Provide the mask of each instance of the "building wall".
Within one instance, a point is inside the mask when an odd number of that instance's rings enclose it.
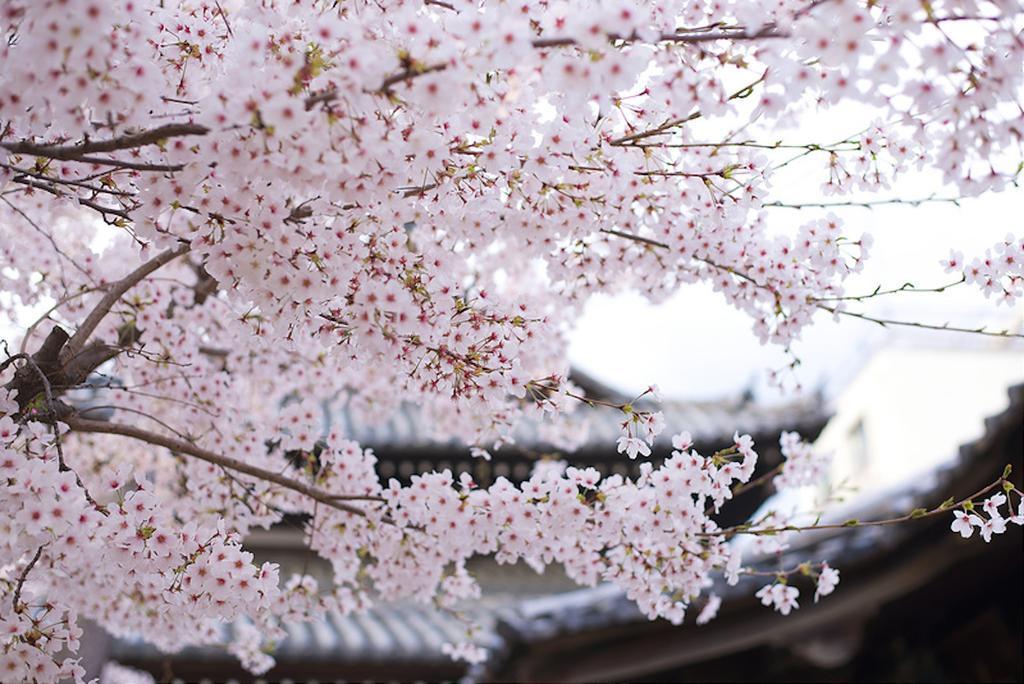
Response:
[[[832,473],[832,484],[845,482],[867,495],[903,488],[918,477],[920,487],[927,487],[929,475],[936,468],[955,459],[959,445],[971,442],[984,434],[984,418],[1003,412],[1008,403],[1007,387],[1024,381],[1024,350],[891,348],[876,353],[835,401],[835,413],[815,443],[820,449],[835,451]]]

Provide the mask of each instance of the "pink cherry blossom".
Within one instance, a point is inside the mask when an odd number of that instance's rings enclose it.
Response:
[[[817,579],[815,595],[815,603],[822,596],[828,595],[832,593],[839,582],[839,570],[832,568],[826,563],[822,563]]]
[[[978,516],[970,516],[963,511],[954,511],[954,520],[951,526],[951,530],[960,534],[963,538],[967,538],[971,537],[974,531],[975,525],[972,519]]]
[[[1023,496],[1020,502],[1019,500],[1017,512],[1013,515],[1006,519],[1018,525],[1024,525],[1024,498]]]
[[[990,542],[993,534],[1001,534],[1006,531],[1006,520],[1000,517],[993,518],[981,518],[975,523],[979,528],[979,532],[986,543]]]
[[[977,15],[939,2],[666,2],[384,3],[8,0],[0,17],[0,223],[0,315],[14,334],[0,346],[0,680],[79,680],[80,615],[118,636],[139,636],[165,652],[218,644],[254,673],[268,672],[285,624],[413,597],[453,611],[481,596],[469,560],[480,554],[541,569],[556,562],[580,586],[613,583],[647,616],[681,623],[694,605],[703,624],[719,610],[714,582],[738,583],[742,574],[776,574],[757,596],[783,615],[798,607],[798,582],[816,579],[816,598],[834,589],[839,573],[826,564],[778,574],[741,562],[798,548],[802,530],[777,511],[727,528],[719,514],[734,496],[772,481],[780,489],[815,485],[828,476],[830,456],[791,432],[782,433],[782,472],[758,477],[754,439],[738,432],[722,450],[703,455],[688,432],[660,442],[667,423],[656,384],[630,401],[588,395],[570,375],[569,334],[592,299],[631,290],[656,304],[695,284],[711,288],[746,317],[757,340],[790,351],[813,322],[827,317],[874,320],[846,284],[871,259],[872,239],[851,216],[812,207],[782,217],[776,191],[791,157],[800,156],[810,185],[832,196],[895,194],[910,172],[929,171],[958,198],[1009,189],[1020,174],[1024,58],[1018,12],[999,2]],[[418,415],[417,435],[498,463],[525,433],[550,448],[526,479],[479,486],[468,473],[422,472],[383,482],[374,450],[349,433],[404,421]],[[1011,234],[987,248],[937,264],[1002,305],[1024,296],[1024,240]],[[308,546],[333,569],[330,584],[256,560],[243,539],[288,517],[302,518]],[[634,478],[568,465],[601,410],[616,416],[618,453],[641,461]],[[999,508],[1019,493],[1004,474],[1002,493],[954,512],[952,531],[989,540],[1007,527]],[[801,138],[804,121],[848,110],[862,121],[826,141]],[[471,631],[445,652],[474,664],[487,657]],[[718,332],[684,319],[668,341],[686,354],[691,336]],[[220,643],[220,625],[238,624],[232,643]],[[705,425],[672,425],[703,437]]]

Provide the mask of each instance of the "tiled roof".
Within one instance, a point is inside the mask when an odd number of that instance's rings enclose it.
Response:
[[[688,430],[697,442],[728,440],[735,430],[757,435],[782,430],[799,430],[802,426],[819,425],[827,415],[820,397],[810,396],[784,403],[772,405],[739,399],[716,401],[671,401],[656,405],[637,405],[643,410],[662,410],[668,429],[658,438],[659,445],[668,447],[672,433]],[[416,405],[405,402],[389,420],[376,425],[357,420],[348,409],[339,410],[331,419],[344,434],[354,440],[380,450],[445,444],[430,439],[425,417]],[[607,449],[619,437],[622,412],[609,407],[598,406],[581,410],[590,428],[588,438],[580,450]],[[534,447],[545,446],[537,421],[522,421],[513,434],[517,443]]]

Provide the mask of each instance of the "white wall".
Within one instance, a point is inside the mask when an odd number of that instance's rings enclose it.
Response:
[[[833,483],[845,480],[867,493],[906,485],[956,456],[960,446],[981,436],[984,430],[984,419],[1002,412],[1008,404],[1007,387],[1024,381],[1024,353],[1019,349],[931,349],[889,348],[876,353],[835,401],[835,414],[816,442],[816,447],[837,452],[833,466]]]

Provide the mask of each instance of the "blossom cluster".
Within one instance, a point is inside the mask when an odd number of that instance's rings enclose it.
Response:
[[[798,487],[815,484],[823,481],[827,473],[833,456],[832,452],[823,452],[800,438],[798,433],[785,431],[781,434],[780,441],[781,452],[784,458],[781,472],[774,480],[776,487],[780,489]]]
[[[643,462],[637,480],[576,468],[545,468],[521,483],[500,479],[486,490],[451,472],[420,473],[408,484],[379,482],[373,454],[325,419],[343,410],[363,424],[379,424],[415,403],[432,438],[457,438],[483,456],[514,440],[516,425],[534,420],[547,443],[570,451],[586,432],[574,408],[595,403],[568,379],[567,334],[590,297],[631,288],[658,303],[692,282],[708,284],[749,317],[758,339],[788,346],[822,310],[842,315],[845,280],[863,267],[872,243],[830,212],[795,220],[774,216],[771,189],[793,154],[805,158],[830,194],[885,190],[912,168],[934,169],[962,196],[1005,188],[1022,163],[1023,15],[1007,3],[900,0],[662,1],[640,5],[626,0],[503,3],[386,1],[8,0],[0,13],[0,314],[19,329],[0,370],[0,671],[4,680],[75,678],[79,614],[118,634],[140,634],[166,651],[217,640],[215,624],[247,617],[230,650],[255,672],[272,666],[264,647],[281,635],[279,622],[362,609],[374,598],[431,597],[447,608],[479,594],[465,563],[475,553],[535,566],[558,563],[579,583],[615,582],[649,615],[679,622],[698,605],[700,623],[712,619],[722,599],[705,593],[718,575],[737,582],[743,561],[714,517],[757,467],[752,439],[737,433],[733,447],[705,457],[680,433],[663,465]],[[334,566],[329,588],[255,562],[240,540],[287,514],[305,515],[311,548]],[[948,266],[1004,300],[1021,295],[1021,242],[1011,237],[968,266],[958,255]],[[867,128],[837,132],[835,143],[777,141],[776,129],[846,104],[873,111]],[[630,402],[614,405],[623,414],[618,451],[646,458],[663,426],[661,413]],[[807,484],[824,471],[822,458],[789,434],[779,486]],[[777,515],[754,526],[754,552],[778,552],[793,535]],[[760,595],[782,612],[797,606],[789,584]],[[827,594],[837,578],[822,564],[816,594]],[[968,531],[1000,525],[966,510]],[[470,645],[451,645],[451,654],[475,661],[481,653]]]
[[[96,121],[108,137],[172,121],[162,144],[115,145],[109,157],[62,155],[34,169],[30,153],[11,153],[3,178],[33,181],[24,190],[97,207],[106,220],[128,224],[141,244],[163,246],[185,239],[251,334],[342,346],[352,389],[391,409],[403,393],[489,404],[488,416],[514,411],[503,399],[532,377],[562,371],[541,341],[559,337],[549,318],[596,292],[632,286],[658,301],[694,279],[712,283],[732,304],[751,314],[757,335],[783,344],[795,339],[817,311],[813,298],[841,294],[843,278],[860,268],[868,242],[842,234],[842,222],[833,216],[791,226],[791,236],[769,235],[765,203],[774,168],[770,145],[710,144],[674,122],[735,114],[752,117],[752,130],[767,129],[807,106],[859,101],[886,113],[843,145],[807,147],[827,160],[828,185],[838,192],[885,187],[911,162],[935,165],[966,193],[1001,187],[1012,179],[1017,160],[989,153],[999,145],[1009,150],[1021,120],[1011,111],[1022,75],[1016,16],[997,12],[976,22],[984,32],[966,48],[952,31],[962,17],[960,5],[899,0],[864,6],[851,0],[816,3],[663,3],[639,8],[624,2],[528,4],[520,9],[412,3],[364,3],[356,13],[315,2],[217,3],[72,3],[10,2],[3,29],[19,37],[2,48],[8,76],[0,88],[6,139],[43,143],[94,137]],[[477,415],[464,426],[492,432],[502,426]],[[720,37],[706,35],[705,26],[724,26]],[[759,103],[751,113],[741,108],[748,96]],[[557,291],[558,308],[541,296]],[[755,85],[732,92],[733,81]]]
[[[974,258],[967,264],[961,251],[952,250],[948,259],[941,262],[947,272],[961,272],[966,281],[980,288],[987,297],[995,296],[999,303],[1012,304],[1024,295],[1024,240],[1008,234],[1005,239],[986,251],[983,255]]]
[[[776,573],[774,580],[757,591],[755,595],[764,606],[770,606],[775,610],[783,615],[787,615],[795,609],[799,608],[798,599],[800,595],[800,590],[789,582],[789,578],[793,576],[806,576],[811,578],[815,584],[814,602],[817,602],[822,596],[826,596],[832,593],[838,585],[840,572],[824,561],[814,566],[809,563],[803,563],[791,571]]]
[[[267,498],[308,515],[310,548],[332,564],[334,586],[321,589],[311,577],[297,576],[282,584],[273,564],[256,565],[221,518],[218,525],[182,524],[158,500],[178,476],[178,469],[130,478],[128,468],[108,466],[82,476],[61,468],[56,448],[71,436],[52,433],[44,422],[12,420],[17,404],[8,400],[2,419],[6,558],[15,560],[2,584],[7,675],[45,679],[82,674],[74,660],[53,661],[58,652],[77,648],[76,615],[85,614],[116,634],[141,633],[162,649],[175,650],[189,644],[216,642],[216,622],[249,616],[228,648],[253,672],[264,672],[274,663],[265,646],[282,634],[280,622],[314,619],[327,609],[360,610],[376,597],[433,600],[442,607],[479,597],[480,588],[465,567],[471,555],[492,554],[501,563],[525,562],[537,569],[559,562],[572,580],[590,586],[603,581],[616,583],[649,615],[681,623],[691,604],[713,584],[715,575],[738,581],[742,558],[712,517],[738,484],[749,481],[758,459],[749,436],[739,434],[733,447],[706,458],[693,450],[688,434],[675,435],[673,453],[658,467],[643,462],[639,479],[600,475],[594,468],[540,469],[519,485],[502,478],[483,490],[465,473],[456,480],[449,471],[415,475],[406,487],[392,479],[385,488],[378,480],[373,453],[333,434],[318,456],[313,481],[325,491],[359,492],[365,504],[344,510],[315,506],[307,499],[265,490],[252,504],[269,506]],[[451,655],[474,661],[482,657],[479,647],[468,642],[449,646]],[[699,614],[702,625],[712,618],[721,598],[709,597]],[[253,514],[256,524],[269,524],[265,516]],[[26,561],[38,547],[36,562]]]
[[[963,510],[954,510],[954,520],[951,526],[951,530],[958,533],[964,538],[971,538],[976,528],[986,543],[990,542],[993,534],[1002,534],[1007,530],[1007,521],[1019,525],[1024,525],[1024,495],[1019,502],[1017,512],[1003,517],[1000,507],[1008,502],[1007,494],[998,493],[982,501],[981,508],[985,515],[978,514],[972,502],[966,502]]]
[[[221,525],[181,524],[161,503],[142,476],[133,478],[124,466],[102,467],[88,476],[88,491],[60,460],[57,437],[41,422],[15,423],[10,416],[12,401],[4,400],[0,417],[0,476],[2,483],[3,576],[0,580],[0,620],[4,624],[1,667],[5,681],[47,681],[82,676],[77,660],[66,655],[77,651],[81,630],[77,625],[78,615],[87,615],[118,635],[146,634],[149,641],[168,651],[217,638],[219,621],[267,612],[280,593],[277,569],[273,564],[254,565],[252,554],[241,548],[238,535]]]

